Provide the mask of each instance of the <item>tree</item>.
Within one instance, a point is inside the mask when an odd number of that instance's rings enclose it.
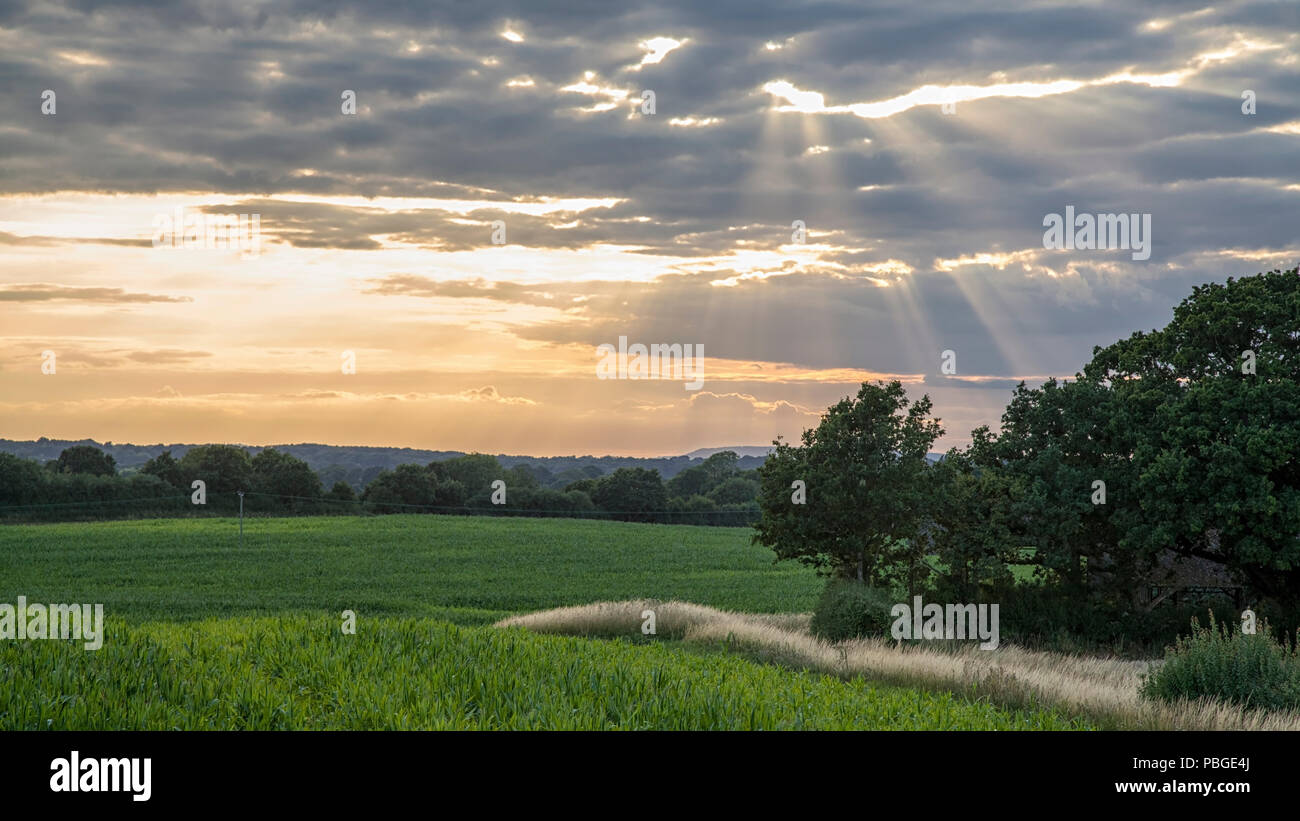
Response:
[[[599,480],[592,496],[592,501],[602,510],[615,513],[631,521],[650,521],[655,518],[654,514],[667,510],[667,495],[661,476],[657,471],[644,468],[621,468]]]
[[[1062,594],[1083,599],[1108,589],[1116,598],[1132,598],[1136,581],[1150,566],[1134,553],[1116,551],[1124,528],[1142,513],[1135,504],[1133,466],[1126,456],[1134,429],[1106,384],[1084,377],[1071,381],[1048,380],[1039,388],[1031,389],[1020,383],[1004,413],[1000,433],[992,438],[982,429],[976,432],[988,469],[997,471],[1008,496],[1007,527],[1021,542],[1036,548],[1030,562],[1041,566],[1047,575],[1063,584]]]
[[[359,472],[337,463],[333,463],[316,471],[324,487],[333,488],[337,483],[343,482],[352,487],[352,481]]]
[[[452,480],[459,482],[470,499],[487,499],[492,492],[491,483],[498,479],[506,479],[506,473],[495,457],[490,455],[475,453],[438,462],[431,462],[427,467],[437,481]]]
[[[427,468],[414,464],[403,464],[390,471],[384,471],[367,485],[361,497],[364,502],[374,505],[377,512],[387,513],[404,512],[425,512],[414,506],[429,506],[435,504],[436,479]]]
[[[113,457],[97,448],[87,445],[76,445],[63,450],[54,464],[54,472],[66,474],[84,474],[102,476],[111,476],[116,474],[115,461]]]
[[[739,457],[734,451],[722,451],[713,454],[703,461],[700,468],[708,478],[711,488],[738,473],[737,465]]]
[[[330,500],[340,502],[350,502],[355,501],[356,495],[352,487],[344,481],[336,481],[325,497]]]
[[[734,504],[741,504],[755,500],[758,496],[759,486],[758,482],[738,476],[734,476],[724,480],[713,488],[707,495],[711,499],[721,505]]]
[[[864,383],[855,398],[847,398],[828,409],[817,428],[803,431],[801,447],[775,440],[776,449],[759,470],[761,515],[755,526],[754,542],[772,548],[780,559],[793,559],[859,582],[882,585],[905,579],[917,560],[917,538],[923,517],[929,510],[924,484],[928,450],[943,432],[938,420],[928,419],[932,405],[927,395],[910,404],[900,382]],[[794,504],[792,483],[805,482],[807,504]]]
[[[254,492],[277,498],[274,503],[297,507],[297,502],[321,497],[323,490],[321,481],[306,462],[291,455],[268,447],[251,459],[251,487]]]
[[[184,488],[185,484],[179,462],[172,457],[170,450],[166,450],[149,460],[141,467],[140,472],[147,475],[151,475],[159,478],[176,488]]]
[[[511,469],[506,480],[511,489],[521,482],[520,486],[540,488],[548,488],[554,485],[556,478],[548,468],[543,465],[532,465],[525,463],[520,463]]]
[[[180,462],[184,486],[189,487],[196,478],[205,482],[208,493],[226,493],[249,489],[253,473],[251,461],[246,451],[241,447],[222,444],[211,444],[194,447],[187,451]]]
[[[1162,330],[1140,333],[1095,352],[1084,376],[1108,387],[1115,397],[1113,426],[1124,432],[1117,457],[1131,463],[1135,480],[1130,490],[1141,515],[1125,519],[1120,547],[1148,561],[1163,552],[1208,561],[1243,576],[1253,589],[1295,615],[1300,609],[1300,271],[1293,269],[1200,286],[1174,310],[1173,320]]]
[[[436,482],[434,502],[439,508],[450,509],[463,508],[468,500],[468,495],[463,484],[455,479],[446,479]]]
[[[502,477],[506,482],[509,490],[522,489],[534,490],[539,489],[542,485],[534,470],[525,464],[520,464],[506,471]]]
[[[979,492],[1004,496],[1006,509],[958,495],[957,505],[985,506],[993,521],[1035,548],[1035,561],[1061,581],[1060,593],[1088,606],[1106,602],[1130,610],[1148,585],[1166,581],[1174,564],[1197,559],[1243,581],[1294,620],[1300,613],[1300,331],[1300,274],[1294,269],[1197,287],[1174,311],[1174,318],[1164,329],[1140,332],[1095,352],[1074,381],[1049,380],[1039,388],[1017,387],[996,437],[977,431],[986,470],[996,474],[997,484]]]
[[[998,600],[1015,583],[1009,565],[1022,563],[1021,542],[1012,533],[1013,515],[1011,511],[1009,478],[987,462],[989,435],[986,427],[975,431],[973,444],[966,452],[953,448],[938,462],[928,469],[931,505],[922,537],[943,571],[938,580],[941,597],[960,602]]]
[[[564,493],[567,509],[581,513],[593,511],[596,509],[593,501],[587,493],[580,491],[566,490]]]
[[[687,524],[699,525],[730,524],[724,520],[726,518],[715,515],[719,508],[717,503],[713,499],[700,495],[693,495],[680,501],[680,505],[683,516],[677,520]]]
[[[47,501],[43,496],[45,484],[48,480],[45,471],[37,461],[22,458],[8,453],[0,452],[0,505],[22,505]]]
[[[582,492],[590,497],[594,496],[597,487],[599,483],[599,479],[586,478],[569,483],[563,488],[565,492]]]
[[[682,471],[671,478],[666,484],[669,495],[675,498],[688,498],[692,496],[706,494],[711,487],[710,475],[700,466],[695,466]]]

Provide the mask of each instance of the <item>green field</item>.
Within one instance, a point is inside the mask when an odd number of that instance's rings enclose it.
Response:
[[[98,652],[69,641],[0,641],[0,729],[111,729],[358,728],[925,729],[1064,728],[1078,726],[1049,711],[1006,709],[967,699],[771,667],[720,650],[704,652],[669,641],[603,641],[539,635],[485,626],[502,616],[573,604],[632,598],[678,599],[747,612],[808,612],[822,587],[813,572],[796,565],[773,566],[771,552],[749,544],[749,530],[554,519],[387,516],[246,520],[243,548],[233,519],[187,519],[0,527],[0,601],[104,603],[109,632]],[[342,635],[339,614],[347,608],[358,613],[357,635]]]
[[[104,603],[106,614],[131,621],[154,620],[182,621],[215,616],[354,611],[362,615],[428,616],[464,624],[489,623],[507,615],[564,605],[643,597],[686,600],[726,609],[756,612],[810,612],[822,585],[810,570],[790,563],[774,566],[772,552],[749,544],[748,529],[656,525],[564,519],[397,515],[374,517],[247,518],[241,550],[236,519],[178,519],[0,527],[0,602],[22,594],[32,601]]]

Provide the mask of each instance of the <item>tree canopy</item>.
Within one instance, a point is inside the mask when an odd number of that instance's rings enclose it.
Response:
[[[84,474],[102,476],[111,476],[116,474],[116,467],[114,458],[97,448],[87,445],[77,445],[63,450],[53,466],[54,472],[69,474]]]

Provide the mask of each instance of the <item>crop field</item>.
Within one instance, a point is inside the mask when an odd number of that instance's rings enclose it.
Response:
[[[10,729],[875,729],[1068,729],[1076,725],[1047,711],[1012,711],[942,695],[771,667],[730,655],[689,653],[670,644],[574,639],[419,619],[381,618],[346,636],[325,619],[297,616],[228,619],[185,624],[111,625],[103,649],[90,653],[67,641],[0,645],[0,672],[10,685],[0,697],[0,726]]]
[[[218,616],[355,611],[362,617],[380,615],[434,617],[462,624],[485,624],[514,613],[614,599],[643,598],[678,599],[748,612],[809,612],[822,586],[812,571],[789,563],[774,567],[772,552],[750,544],[748,529],[657,525],[561,519],[397,515],[376,517],[247,518],[241,550],[236,519],[177,519],[0,527],[0,602],[22,594],[30,601],[103,602],[106,615],[137,622],[147,620],[183,621]]]
[[[0,729],[318,729],[331,728],[628,729],[1061,729],[1085,726],[1048,709],[999,707],[977,699],[768,666],[731,653],[651,639],[598,640],[544,635],[489,625],[505,616],[563,606],[632,598],[676,599],[750,613],[797,613],[811,610],[822,584],[810,570],[794,565],[773,566],[771,553],[751,545],[746,530],[551,519],[415,516],[247,519],[242,549],[234,519],[200,519],[0,527],[0,601],[103,603],[107,622],[103,648],[92,652],[71,641],[0,642]],[[342,610],[357,613],[356,635],[340,631]]]

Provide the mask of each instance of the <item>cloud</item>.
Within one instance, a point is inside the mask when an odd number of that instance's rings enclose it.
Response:
[[[173,297],[141,293],[130,293],[118,288],[94,287],[76,287],[51,284],[15,284],[0,286],[0,301],[13,302],[73,301],[107,303],[170,303],[193,302],[191,297]]]
[[[127,358],[133,361],[148,364],[157,364],[166,365],[186,363],[195,359],[213,356],[210,352],[202,351],[167,350],[153,350],[149,351],[135,351],[127,354]]]
[[[665,437],[729,435],[691,407],[757,420],[747,439],[764,442],[777,408],[795,418],[865,376],[895,376],[953,402],[950,424],[995,420],[1009,379],[1077,371],[1096,346],[1163,323],[1191,287],[1300,260],[1294,215],[1300,211],[1300,11],[1290,3],[1157,4],[1144,11],[1115,0],[1072,6],[1036,0],[1011,7],[946,0],[922,4],[751,3],[745,11],[681,0],[636,7],[438,5],[400,2],[208,1],[167,6],[11,3],[0,9],[4,125],[0,129],[0,326],[25,357],[51,346],[115,374],[192,364],[231,381],[269,373],[324,402],[440,403],[463,414],[442,422],[467,431],[497,413],[541,414],[566,392],[619,409],[666,406],[693,425],[655,429]],[[621,335],[645,342],[704,344],[713,394],[690,400],[624,384],[592,387],[579,380],[586,352]],[[150,216],[177,201],[211,213],[259,213],[267,240],[260,260],[151,252]],[[1069,206],[1081,212],[1152,214],[1153,255],[1144,263],[1117,252],[1043,250],[1043,217]],[[358,350],[364,388],[334,384],[340,350]],[[430,364],[469,380],[427,391]],[[583,430],[616,444],[616,426],[584,419]],[[44,89],[58,90],[58,114],[45,117],[36,103]],[[942,379],[940,352],[958,352],[959,377]],[[655,91],[657,114],[638,113],[641,91]],[[341,113],[341,90],[357,92],[357,114]],[[1240,110],[1245,89],[1258,93],[1256,114]],[[505,222],[506,243],[492,245],[493,221]],[[806,224],[807,243],[791,238],[795,219]],[[156,392],[156,374],[135,395]],[[37,398],[51,385],[23,384]]]
[[[538,403],[524,397],[509,397],[499,394],[495,387],[489,385],[481,388],[467,390],[457,395],[466,400],[518,405],[534,405]]]

